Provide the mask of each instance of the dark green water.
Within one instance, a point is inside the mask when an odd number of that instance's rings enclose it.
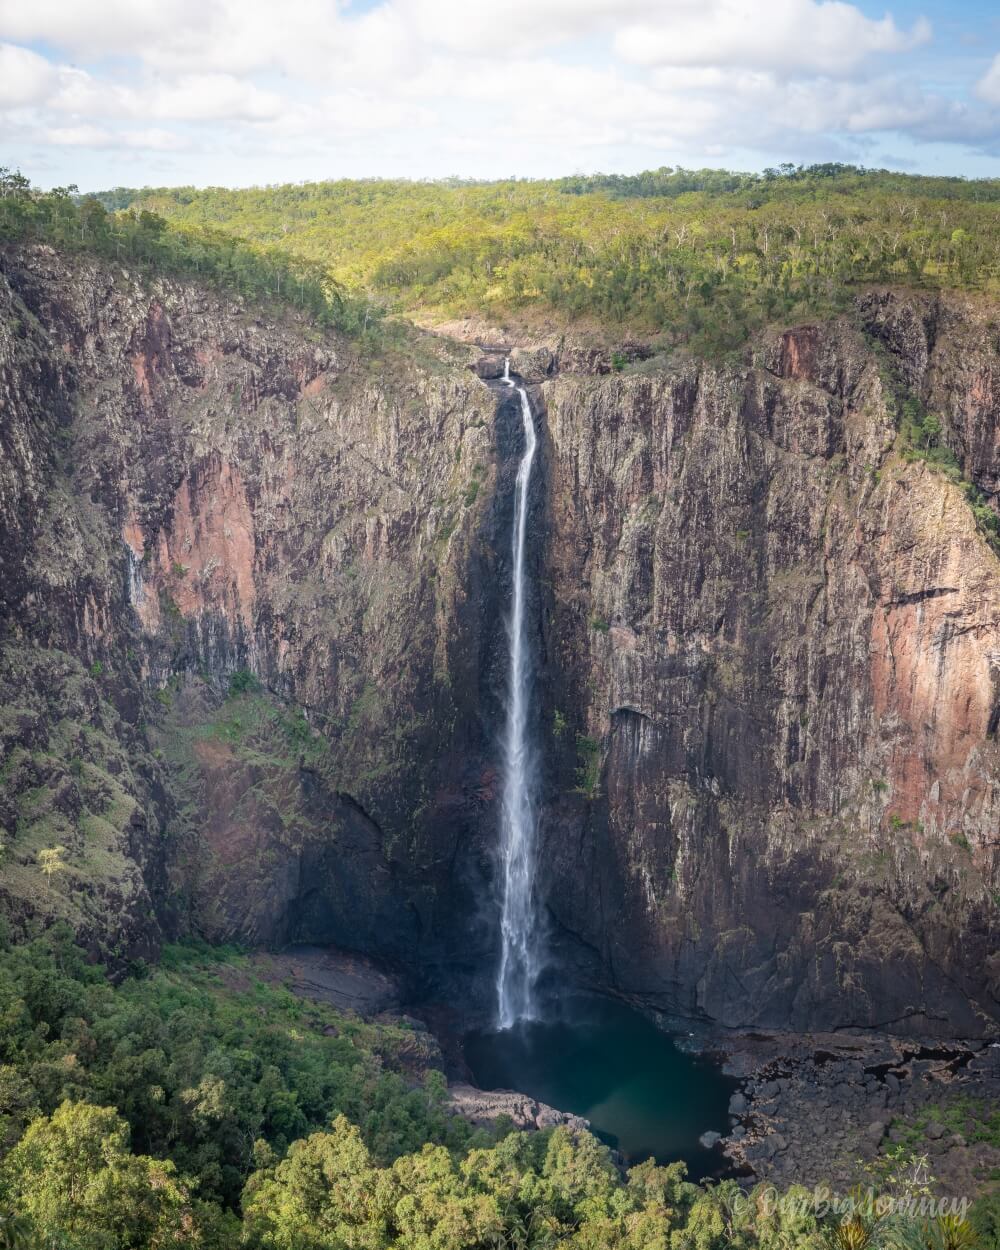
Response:
[[[686,1054],[641,1014],[614,1000],[586,998],[563,1005],[562,1019],[522,1025],[504,1032],[479,1032],[465,1036],[465,1058],[479,1088],[519,1090],[556,1108],[587,1117],[595,1132],[633,1164],[653,1155],[662,1164],[683,1158],[694,1180],[716,1173],[726,1165],[722,1154],[701,1148],[697,1138],[707,1130],[728,1131],[728,1100],[738,1085],[707,1060]]]

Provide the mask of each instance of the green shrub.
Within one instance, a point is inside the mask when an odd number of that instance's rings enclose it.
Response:
[[[598,796],[601,767],[601,747],[599,741],[578,733],[576,740],[578,757],[580,762],[577,772],[577,791],[590,800]]]
[[[244,694],[260,692],[261,684],[257,677],[249,670],[243,669],[234,672],[229,676],[228,689],[229,697],[237,697]]]

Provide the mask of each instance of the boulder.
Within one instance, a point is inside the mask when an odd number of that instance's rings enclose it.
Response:
[[[775,1133],[765,1138],[763,1142],[766,1158],[771,1159],[777,1154],[782,1152],[787,1149],[787,1141],[781,1134]]]
[[[574,1131],[589,1129],[589,1122],[583,1118],[551,1107],[517,1091],[505,1090],[484,1091],[465,1083],[454,1083],[449,1086],[449,1105],[452,1110],[477,1125],[494,1125],[500,1116],[509,1118],[517,1129],[547,1128],[563,1125]]]
[[[551,351],[544,347],[527,348],[517,347],[510,352],[511,371],[519,376],[525,383],[532,384],[543,382],[551,373],[553,366],[553,356]]]
[[[705,1131],[699,1138],[699,1142],[701,1146],[707,1149],[711,1149],[720,1141],[722,1136],[719,1132],[713,1131]]]
[[[732,1095],[729,1104],[729,1114],[735,1116],[741,1116],[747,1113],[748,1105],[747,1100],[743,1092],[737,1092]]]
[[[500,379],[504,374],[505,358],[501,355],[488,355],[479,358],[472,366],[473,371],[480,378],[484,380]]]

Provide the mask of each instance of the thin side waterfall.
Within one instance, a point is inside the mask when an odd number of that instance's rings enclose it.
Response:
[[[525,553],[530,481],[538,440],[527,392],[509,377],[509,360],[505,362],[504,382],[519,394],[525,441],[525,447],[516,476],[512,541],[512,605],[508,624],[509,666],[505,732],[500,849],[501,867],[501,955],[497,979],[497,1027],[507,1030],[521,1020],[535,1018],[535,986],[539,971],[539,924],[534,897],[537,819],[535,759],[528,739],[531,702],[531,669],[525,626]]]

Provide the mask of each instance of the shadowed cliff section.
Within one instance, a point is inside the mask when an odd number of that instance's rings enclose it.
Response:
[[[996,349],[975,304],[886,294],[862,298],[856,319],[766,337],[740,365],[717,367],[688,362],[600,381],[562,377],[543,386],[550,440],[548,565],[552,582],[551,664],[558,673],[550,698],[566,725],[542,859],[552,874],[549,905],[569,951],[590,950],[586,973],[674,1013],[741,1025],[805,1028],[854,1026],[942,1034],[995,1030],[998,1013],[997,896],[1000,751],[994,737],[1000,679],[1000,564],[966,499],[967,487],[904,450],[896,430],[900,397],[916,396],[939,413],[963,473],[989,494],[996,489]],[[565,794],[574,767],[582,794]]]
[[[496,957],[490,876],[497,831],[496,728],[501,723],[512,479],[519,450],[516,413],[469,372],[470,353],[445,341],[401,332],[370,354],[292,314],[277,323],[197,285],[136,278],[117,267],[37,249],[5,251],[0,260],[0,556],[3,562],[0,898],[17,927],[65,915],[94,950],[119,962],[154,955],[161,936],[193,931],[216,941],[337,943],[398,961],[416,989],[465,994]],[[766,335],[738,363],[650,360],[608,377],[570,375],[565,352],[535,377],[542,449],[528,543],[542,602],[531,609],[544,666],[544,892],[564,968],[669,1011],[737,1024],[983,1034],[999,1016],[997,955],[1000,567],[959,482],[902,451],[897,404],[905,391],[936,411],[964,475],[992,499],[997,488],[997,355],[988,312],[964,300],[888,294],[865,296],[853,318]],[[63,848],[46,874],[40,852]]]

